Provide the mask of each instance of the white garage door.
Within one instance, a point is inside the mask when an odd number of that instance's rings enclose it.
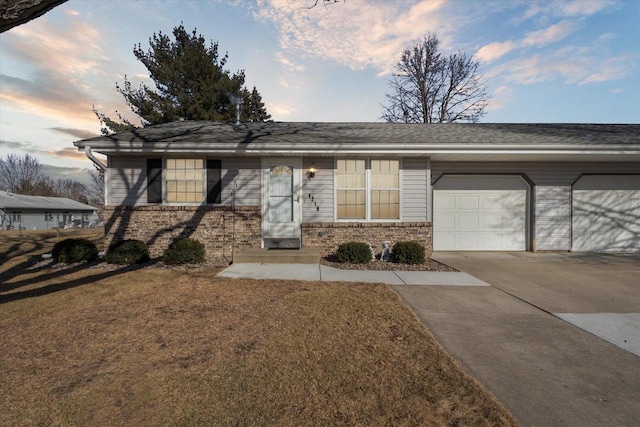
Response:
[[[528,186],[522,178],[517,176],[444,176],[434,185],[434,214],[433,218],[434,240],[434,250],[485,250],[518,251],[526,250],[527,208],[527,196]]]
[[[572,237],[574,251],[621,252],[640,252],[640,175],[588,175],[580,178],[573,186]]]

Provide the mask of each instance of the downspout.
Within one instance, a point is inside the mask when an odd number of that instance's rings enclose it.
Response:
[[[93,162],[95,166],[103,172],[106,172],[107,166],[101,161],[97,158],[95,156],[92,152],[91,147],[87,145],[86,147],[85,145],[85,155]]]

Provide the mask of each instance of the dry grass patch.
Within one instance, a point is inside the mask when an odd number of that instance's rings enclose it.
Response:
[[[461,370],[389,288],[382,285],[217,279],[214,270],[193,272],[148,269],[104,271],[98,269],[60,270],[55,277],[50,268],[31,273],[4,275],[13,263],[4,263],[0,269],[0,295],[0,425],[291,425],[514,425],[513,417]]]

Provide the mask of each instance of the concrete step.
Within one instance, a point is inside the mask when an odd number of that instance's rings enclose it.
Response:
[[[311,248],[293,249],[272,249],[251,248],[247,249],[239,249],[234,252],[233,263],[242,263],[285,264],[289,263],[306,264],[318,264],[320,260],[320,253],[318,249]]]

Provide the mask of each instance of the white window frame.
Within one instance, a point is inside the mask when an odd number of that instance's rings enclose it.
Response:
[[[333,193],[334,199],[334,222],[357,222],[396,223],[403,222],[403,190],[403,159],[391,157],[369,158],[364,158],[365,162],[365,208],[366,214],[364,219],[338,219],[338,181],[337,166],[338,160],[363,160],[363,158],[355,157],[334,158],[334,189]],[[399,218],[395,219],[371,219],[371,160],[397,160],[399,163],[399,189]]]
[[[187,157],[177,156],[165,156],[163,159],[162,189],[163,204],[173,206],[197,206],[206,205],[207,197],[207,175],[206,177],[207,169],[207,158],[203,156],[191,156]],[[202,198],[200,202],[168,201],[167,194],[168,196],[168,188],[167,183],[168,179],[167,175],[167,160],[202,160],[201,176],[202,188]]]

